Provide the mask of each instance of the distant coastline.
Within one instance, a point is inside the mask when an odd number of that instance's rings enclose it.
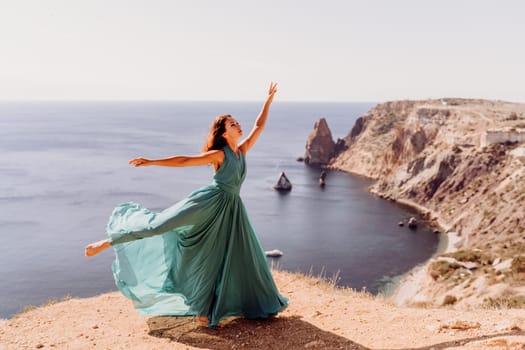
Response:
[[[525,169],[525,104],[496,101],[452,98],[433,100],[412,100],[387,102],[378,105],[359,118],[349,134],[343,139],[342,150],[325,163],[326,167],[364,176],[376,180],[370,191],[383,198],[407,205],[419,211],[431,225],[438,226],[445,240],[432,258],[407,275],[406,282],[411,288],[404,288],[404,303],[426,303],[436,306],[448,303],[458,307],[470,307],[498,303],[525,307],[525,279],[521,271],[525,271],[525,242],[520,238],[525,231],[525,223],[518,214],[524,210]]]

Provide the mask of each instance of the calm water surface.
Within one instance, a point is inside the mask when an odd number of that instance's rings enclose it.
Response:
[[[157,212],[164,209],[194,190],[211,182],[212,167],[182,168],[153,167],[133,168],[126,162],[136,156],[157,158],[180,154],[194,154],[199,151],[211,122],[217,114],[229,113],[236,117],[248,134],[262,103],[219,102],[23,102],[17,103],[0,103],[0,148],[2,155],[0,166],[0,306],[0,318],[8,318],[27,305],[37,305],[49,299],[68,295],[85,297],[116,290],[110,268],[114,253],[109,250],[90,260],[82,255],[86,243],[105,238],[104,227],[113,208],[117,203],[134,200]],[[392,279],[426,260],[436,251],[438,237],[422,226],[415,232],[397,226],[397,222],[413,214],[410,210],[372,196],[366,191],[371,181],[339,172],[328,172],[326,189],[318,187],[319,171],[295,160],[303,154],[306,139],[318,117],[325,116],[335,138],[346,136],[357,118],[374,105],[369,103],[285,103],[275,102],[265,131],[248,156],[248,173],[241,194],[264,248],[283,250],[284,256],[274,260],[282,269],[331,276],[339,273],[339,284],[377,293],[390,284]],[[285,171],[293,185],[293,190],[284,196],[271,188],[281,171]]]

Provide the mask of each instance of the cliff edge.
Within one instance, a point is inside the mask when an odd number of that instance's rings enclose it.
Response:
[[[485,349],[496,350],[523,349],[525,345],[525,310],[480,310],[462,311],[450,309],[401,308],[381,299],[347,289],[336,288],[321,280],[281,271],[274,271],[273,275],[280,291],[291,300],[290,306],[275,318],[260,320],[250,320],[238,319],[215,331],[201,326],[191,317],[143,317],[134,309],[130,300],[116,292],[85,299],[72,299],[27,311],[8,320],[0,321],[0,350],[42,349],[208,349],[360,349],[433,349],[476,350]]]
[[[387,199],[412,205],[422,211],[428,220],[449,237],[448,250],[431,259],[423,268],[408,277],[418,282],[394,296],[398,303],[419,303],[435,305],[524,307],[525,301],[525,172],[525,104],[496,101],[465,99],[441,99],[437,100],[387,102],[378,105],[359,118],[344,140],[346,150],[340,152],[323,165],[331,168],[365,176],[377,180],[371,188],[372,192]]]

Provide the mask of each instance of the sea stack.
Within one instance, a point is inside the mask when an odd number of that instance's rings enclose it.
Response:
[[[278,179],[277,183],[273,186],[273,188],[279,191],[284,191],[286,192],[291,191],[292,187],[292,185],[290,181],[287,177],[284,172],[281,172]]]
[[[306,150],[304,159],[306,164],[322,166],[328,164],[331,159],[335,154],[335,144],[333,140],[332,135],[325,118],[321,118],[314,124],[314,129],[309,136],[306,145]]]

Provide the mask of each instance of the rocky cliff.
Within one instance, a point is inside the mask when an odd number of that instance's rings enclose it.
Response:
[[[398,101],[379,104],[357,120],[353,128],[344,140],[346,150],[335,155],[325,166],[365,176],[377,180],[371,191],[385,198],[410,204],[422,210],[429,220],[450,236],[450,250],[430,260],[419,275],[418,286],[398,301],[412,303],[470,305],[498,305],[525,306],[525,163],[525,145],[520,138],[504,139],[509,130],[515,135],[522,135],[525,128],[525,105],[498,101],[454,99],[419,101]],[[487,142],[487,134],[500,134],[499,144]]]
[[[335,156],[335,144],[332,138],[332,135],[325,118],[320,118],[315,124],[313,130],[308,137],[306,145],[306,150],[304,159],[305,163],[313,165],[321,165],[326,164]]]

